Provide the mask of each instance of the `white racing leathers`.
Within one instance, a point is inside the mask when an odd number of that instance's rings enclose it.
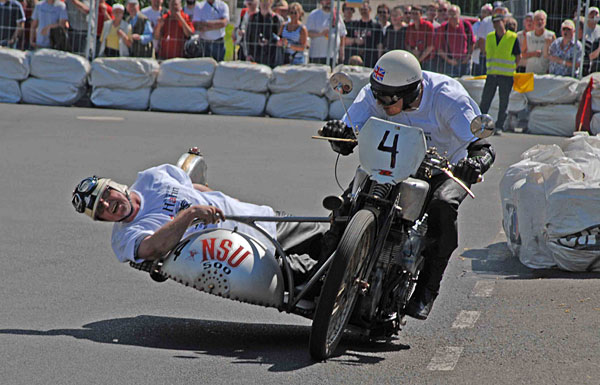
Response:
[[[352,126],[351,121],[360,130],[366,121],[372,116],[401,124],[423,128],[428,147],[435,147],[441,155],[448,156],[453,165],[467,156],[467,144],[478,139],[470,132],[470,121],[481,113],[477,104],[459,82],[447,76],[425,71],[423,71],[423,97],[417,110],[405,111],[396,115],[389,116],[374,98],[369,85],[364,86],[342,119],[348,126]]]

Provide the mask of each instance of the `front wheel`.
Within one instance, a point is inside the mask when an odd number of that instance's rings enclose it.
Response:
[[[331,356],[335,350],[341,338],[355,303],[361,278],[360,273],[374,242],[376,229],[374,214],[369,210],[364,209],[357,212],[350,221],[341,239],[331,266],[327,274],[313,319],[309,344],[311,356],[316,360],[324,360]]]

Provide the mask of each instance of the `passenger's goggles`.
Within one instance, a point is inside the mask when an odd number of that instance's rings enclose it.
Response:
[[[89,177],[81,181],[73,193],[72,204],[78,213],[85,213],[86,203],[85,198],[95,189],[98,184],[98,178],[95,176]]]
[[[379,92],[371,88],[371,91],[374,97],[378,102],[384,106],[389,106],[394,104],[398,102],[402,97],[402,96],[386,94],[386,93]]]

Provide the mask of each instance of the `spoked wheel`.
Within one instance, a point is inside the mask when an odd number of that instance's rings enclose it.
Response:
[[[310,353],[314,360],[325,360],[333,354],[342,336],[345,327],[349,319],[356,300],[359,287],[360,275],[368,254],[372,247],[375,236],[375,216],[370,210],[360,210],[351,219],[340,241],[333,261],[326,278],[313,319],[310,337]]]

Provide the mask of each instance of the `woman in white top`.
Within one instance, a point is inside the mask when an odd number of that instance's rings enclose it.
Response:
[[[131,37],[132,33],[130,24],[123,20],[124,8],[121,4],[115,4],[112,8],[114,20],[108,20],[104,23],[101,35],[101,45],[99,53],[99,56],[114,57],[125,56],[129,56],[129,49],[132,45],[132,41]]]
[[[277,45],[285,48],[284,57],[284,64],[304,64],[304,52],[307,44],[308,32],[306,27],[301,22],[304,12],[300,3],[295,2],[290,5],[288,15],[291,20],[280,28],[279,35],[282,38],[278,41]]]

